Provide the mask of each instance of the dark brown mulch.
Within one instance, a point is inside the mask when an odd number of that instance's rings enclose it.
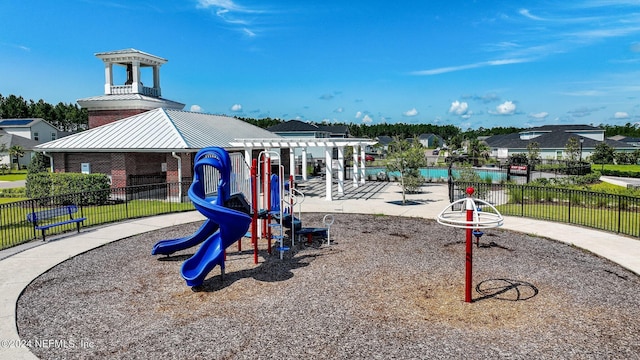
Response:
[[[31,350],[42,359],[145,358],[207,359],[312,358],[404,358],[512,358],[638,359],[640,352],[640,277],[610,262],[570,246],[545,239],[495,229],[485,231],[480,248],[474,248],[474,303],[464,303],[465,230],[444,227],[430,220],[368,215],[340,214],[331,230],[334,244],[294,247],[281,261],[277,253],[268,256],[264,239],[260,241],[260,264],[254,265],[248,239],[243,240],[243,251],[238,253],[235,245],[230,248],[223,282],[218,267],[211,272],[201,292],[193,292],[180,277],[180,265],[195,249],[186,250],[167,258],[149,255],[155,241],[191,234],[200,224],[190,224],[128,238],[74,257],[45,273],[28,286],[18,301],[17,324],[22,340],[50,339],[59,343]],[[302,219],[306,226],[321,226],[323,214],[303,214]]]

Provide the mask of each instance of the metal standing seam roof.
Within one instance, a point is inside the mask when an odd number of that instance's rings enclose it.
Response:
[[[196,151],[207,146],[220,146],[228,149],[233,147],[229,143],[239,137],[258,137],[281,138],[279,136],[260,128],[231,117],[158,108],[147,112],[39,145],[35,150],[55,152],[119,152]]]

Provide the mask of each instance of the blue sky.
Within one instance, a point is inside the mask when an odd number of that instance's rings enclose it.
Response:
[[[463,129],[500,126],[539,126],[547,124],[620,124],[640,122],[640,2],[636,0],[532,1],[383,1],[337,0],[309,1],[271,0],[117,0],[0,1],[0,95],[16,94],[28,99],[70,103],[82,98],[104,93],[104,67],[94,53],[133,48],[168,59],[161,69],[162,96],[186,104],[185,110],[258,118],[266,117],[301,120],[374,124],[388,122],[452,124]]]

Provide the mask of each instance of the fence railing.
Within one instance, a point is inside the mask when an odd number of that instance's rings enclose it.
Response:
[[[191,210],[195,209],[187,195],[190,183],[170,183],[143,185],[109,189],[90,192],[69,194],[14,202],[0,205],[0,249],[12,247],[41,236],[34,228],[33,224],[27,221],[27,215],[34,212],[71,204],[77,205],[79,209],[77,217],[87,217],[83,226],[87,227],[130,219]],[[47,231],[47,236],[75,230],[75,224],[53,227]]]
[[[588,227],[636,237],[640,237],[640,198],[636,197],[579,190],[510,184],[498,184],[455,182],[449,190],[450,201],[464,197],[466,188],[470,186],[477,190],[473,196],[488,202],[493,205],[504,215],[525,217]]]

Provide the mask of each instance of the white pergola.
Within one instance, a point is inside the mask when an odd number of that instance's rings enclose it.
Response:
[[[294,151],[297,147],[302,149],[302,176],[303,180],[307,180],[307,162],[306,149],[310,147],[323,147],[325,150],[325,158],[326,200],[332,201],[332,156],[333,148],[337,148],[338,152],[337,172],[338,174],[338,194],[344,194],[344,151],[345,147],[349,146],[353,147],[353,161],[354,165],[353,174],[353,186],[358,187],[360,183],[365,184],[365,146],[370,145],[375,145],[377,141],[361,138],[284,138],[272,138],[236,139],[229,144],[235,147],[239,147],[244,148],[245,154],[245,159],[251,167],[252,150],[257,148],[267,150],[286,148],[290,148],[290,175],[295,175],[295,158]]]

